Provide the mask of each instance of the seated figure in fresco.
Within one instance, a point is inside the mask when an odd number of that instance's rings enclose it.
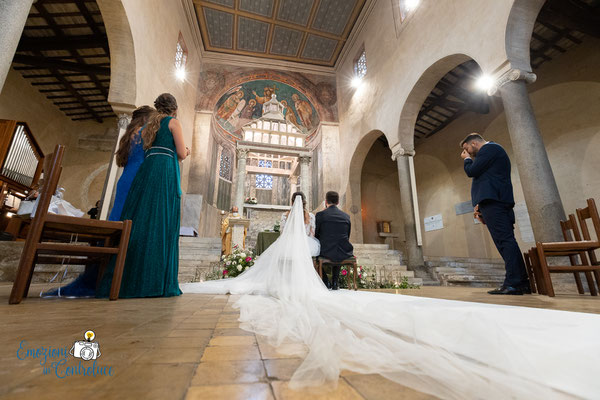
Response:
[[[228,255],[232,253],[232,228],[230,222],[231,219],[239,219],[242,217],[239,213],[238,207],[233,206],[229,214],[223,219],[221,229],[222,247],[222,251],[223,255]],[[245,227],[244,231],[243,242],[243,247],[245,247],[245,241],[247,233],[247,229]]]

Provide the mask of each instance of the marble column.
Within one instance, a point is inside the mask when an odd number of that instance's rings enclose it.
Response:
[[[307,205],[307,207],[310,211],[311,207],[310,193],[311,185],[310,166],[311,156],[301,156],[298,158],[300,165],[300,190],[305,194]]]
[[[122,137],[125,133],[127,127],[131,120],[131,113],[124,112],[118,114],[118,129],[119,127],[118,135],[111,154],[111,158],[108,169],[101,198],[101,204],[99,220],[105,220],[108,218],[109,212],[112,207],[116,190],[116,184],[121,171],[119,167],[116,164],[116,158],[115,154],[118,148],[118,145]]]
[[[565,219],[565,214],[559,192],[528,94],[526,84],[535,81],[536,77],[533,73],[520,70],[512,69],[500,77],[495,88],[490,91],[490,95],[499,90],[503,103],[514,154],[525,199],[536,241],[562,241],[563,237],[559,221]]]
[[[417,229],[418,220],[415,215],[415,201],[413,197],[413,192],[410,168],[410,162],[409,158],[414,156],[414,151],[408,151],[401,148],[393,153],[392,158],[397,164],[399,178],[400,200],[403,215],[407,257],[407,266],[412,270],[423,268],[424,264],[422,249],[418,244]]]
[[[244,192],[246,176],[246,166],[247,156],[249,151],[246,149],[241,149],[237,148],[237,165],[236,182],[235,180],[236,188],[234,206],[238,207],[240,215],[244,215],[243,213],[244,199]]]
[[[2,89],[11,65],[29,13],[34,0],[0,0],[0,91]]]

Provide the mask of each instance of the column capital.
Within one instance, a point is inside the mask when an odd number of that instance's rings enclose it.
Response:
[[[507,83],[513,81],[523,80],[527,83],[532,83],[536,81],[537,77],[535,73],[514,68],[510,69],[504,73],[497,79],[495,83],[488,91],[488,95],[492,96],[497,93],[500,88]]]
[[[299,156],[298,159],[300,164],[309,164],[311,160],[312,157],[310,156],[304,155],[306,156]]]
[[[132,115],[127,113],[120,113],[118,116],[118,125],[119,129],[126,130],[128,125],[131,121]]]
[[[394,151],[393,151],[391,159],[395,161],[400,157],[414,157],[415,155],[415,151],[413,150],[407,150],[400,147]]]
[[[239,148],[238,149],[237,147],[236,152],[238,159],[240,159],[244,160],[247,158],[249,151],[249,149]]]

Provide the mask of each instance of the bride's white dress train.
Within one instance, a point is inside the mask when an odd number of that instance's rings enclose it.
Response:
[[[180,285],[184,293],[244,294],[235,304],[240,310],[241,328],[266,337],[273,346],[291,342],[303,344],[304,351],[298,353],[304,360],[291,379],[290,385],[295,388],[337,382],[341,369],[364,373],[378,373],[399,383],[442,398],[457,399],[531,399],[598,398],[600,391],[600,315],[424,298],[370,292],[328,291],[314,270],[307,243],[301,202],[295,201],[292,213],[280,238],[263,253],[254,266],[236,278]]]

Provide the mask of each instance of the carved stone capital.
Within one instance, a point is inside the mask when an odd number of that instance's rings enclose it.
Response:
[[[131,121],[131,114],[123,113],[122,113],[118,115],[118,125],[119,129],[126,130],[127,127]]]
[[[497,79],[495,83],[488,91],[488,95],[492,96],[497,93],[500,88],[505,84],[512,81],[523,80],[527,83],[532,83],[536,81],[537,77],[535,73],[521,70],[519,69],[510,69],[503,74]]]
[[[249,149],[241,148],[237,148],[236,151],[238,160],[246,160],[249,152]]]
[[[414,157],[415,153],[415,151],[413,150],[407,150],[400,147],[392,153],[392,160],[396,161],[398,158],[399,157]]]
[[[309,164],[311,160],[311,156],[299,156],[298,159],[300,164]]]

